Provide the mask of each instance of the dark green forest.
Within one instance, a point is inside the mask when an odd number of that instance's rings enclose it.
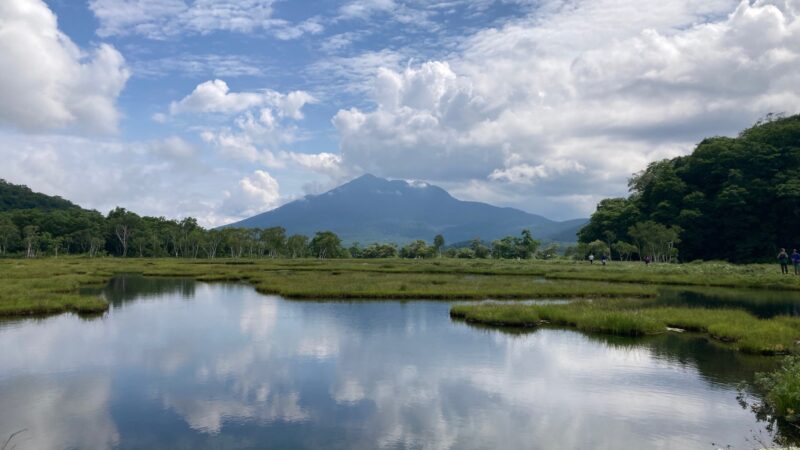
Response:
[[[733,262],[772,261],[781,247],[789,249],[800,247],[800,115],[785,118],[771,115],[735,137],[714,137],[703,140],[690,155],[651,163],[645,170],[634,175],[629,181],[630,197],[606,199],[600,202],[588,225],[579,232],[579,241],[583,247],[608,248],[617,256],[624,258],[634,255],[650,255],[658,259],[678,257],[682,260],[727,260]]]

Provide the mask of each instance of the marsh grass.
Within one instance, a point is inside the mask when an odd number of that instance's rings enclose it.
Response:
[[[260,293],[276,294],[295,299],[309,298],[392,299],[430,299],[437,300],[494,298],[498,299],[608,297],[627,296],[648,297],[657,295],[657,291],[650,286],[629,285],[599,282],[541,283],[529,277],[450,274],[341,272],[337,274],[322,272],[290,272],[280,274],[264,273],[248,278]]]
[[[651,302],[632,299],[624,300],[578,301],[567,304],[536,305],[502,304],[454,305],[450,313],[452,317],[474,323],[515,327],[549,324],[572,327],[585,331],[626,336],[637,336],[667,332],[667,327],[679,328],[688,331],[705,334],[710,338],[729,344],[734,348],[745,353],[770,355],[794,352],[798,350],[797,342],[800,337],[800,318],[782,316],[770,319],[760,319],[742,310],[664,307],[660,307]]]
[[[462,262],[394,260],[390,261],[332,260],[190,260],[176,259],[60,258],[33,260],[0,259],[0,315],[38,315],[65,312],[95,313],[107,309],[106,302],[97,297],[77,295],[82,287],[106,284],[114,274],[129,273],[166,277],[186,277],[205,282],[247,282],[253,284],[259,292],[295,298],[366,299],[439,299],[532,298],[609,297],[624,296],[645,297],[657,295],[655,287],[595,281],[552,283],[541,283],[542,268],[525,264],[517,264],[504,261],[476,261]]]
[[[656,297],[660,284],[767,287],[783,289],[800,289],[800,277],[780,276],[772,265],[733,265],[721,263],[646,266],[640,263],[612,263],[605,267],[570,261],[426,260],[349,260],[283,259],[237,260],[139,259],[62,257],[57,259],[24,260],[0,259],[0,315],[38,315],[65,312],[97,313],[107,308],[105,301],[98,297],[77,295],[82,287],[105,284],[116,273],[130,273],[166,277],[185,277],[208,282],[247,282],[263,293],[298,299],[433,299],[446,300],[495,299]],[[656,332],[665,324],[698,331],[753,351],[767,349],[765,342],[777,343],[770,348],[777,353],[784,350],[800,328],[793,320],[774,319],[769,327],[756,321],[757,328],[748,333],[741,333],[742,327],[754,325],[752,316],[743,319],[740,312],[727,316],[719,310],[709,313],[688,312],[680,308],[665,308],[638,313],[645,303],[631,306],[629,301],[606,300],[604,309],[581,302],[566,309],[559,305],[537,306],[534,323],[543,320],[574,326],[583,330],[628,335],[638,335]],[[529,309],[504,310],[496,322],[506,324]]]

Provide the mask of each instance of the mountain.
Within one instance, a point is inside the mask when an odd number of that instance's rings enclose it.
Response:
[[[390,242],[403,243],[418,239],[429,241],[437,234],[442,234],[449,243],[471,240],[477,237],[489,241],[508,235],[518,235],[524,227],[531,229],[535,237],[544,241],[575,242],[577,232],[588,220],[580,219],[559,222],[512,208],[502,208],[483,203],[457,200],[442,188],[425,183],[383,179],[370,175],[364,175],[326,193],[307,197],[233,224],[228,227],[263,228],[281,226],[290,234],[312,235],[318,231],[327,230],[335,232],[346,242]]]
[[[57,210],[70,209],[80,209],[80,207],[67,200],[57,196],[50,196],[43,194],[34,192],[26,186],[9,183],[4,180],[0,179],[0,212],[25,209]]]

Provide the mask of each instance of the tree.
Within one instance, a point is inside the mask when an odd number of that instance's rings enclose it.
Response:
[[[358,242],[354,242],[348,249],[349,254],[353,258],[362,258],[364,250],[363,250]]]
[[[386,244],[374,243],[362,250],[361,257],[366,258],[392,258],[398,256],[398,250],[396,245],[392,244]]]
[[[274,258],[280,255],[284,250],[286,246],[286,230],[281,227],[273,227],[262,230],[259,234],[259,239],[264,245],[268,256]]]
[[[296,234],[291,236],[287,240],[287,251],[291,258],[298,258],[307,256],[309,248],[308,237],[303,235]]]
[[[606,255],[610,254],[610,249],[604,241],[600,240],[596,240],[586,245],[585,251],[587,255],[591,254],[597,256],[595,257],[599,257],[602,255]]]
[[[518,245],[518,257],[524,259],[528,259],[533,258],[537,250],[540,245],[540,241],[533,239],[531,231],[528,229],[523,229],[521,233],[521,238]]]
[[[521,237],[507,236],[492,242],[491,249],[491,257],[499,259],[510,259],[514,258],[525,259],[533,258],[536,254],[541,242],[533,238],[529,229],[523,229],[520,236]],[[476,250],[473,244],[473,249],[478,257],[481,252]]]
[[[436,250],[432,247],[428,246],[426,242],[422,240],[418,240],[408,244],[400,249],[400,257],[405,258],[411,258],[415,259],[420,258],[428,258],[433,256],[436,254]]]
[[[139,216],[123,208],[117,207],[109,213],[107,219],[114,235],[117,239],[121,247],[121,256],[126,258],[128,250],[129,241],[134,228],[139,219]]]
[[[588,243],[600,239],[608,242],[612,239],[617,238],[627,239],[627,232],[630,226],[637,222],[640,215],[638,208],[633,200],[621,198],[613,198],[601,200],[597,207],[596,211],[592,215],[588,224],[581,229],[578,234],[579,241],[583,243]],[[614,236],[613,238],[609,239],[610,236]]]
[[[341,239],[334,233],[330,231],[324,231],[320,232],[317,232],[310,244],[311,253],[316,257],[321,259],[342,257],[341,256],[343,249],[341,245]]]
[[[90,237],[89,245],[89,256],[93,258],[96,256],[105,245],[106,241],[98,235],[93,235],[95,236]]]
[[[613,243],[615,240],[617,236],[615,232],[611,230],[604,230],[603,234],[605,238],[605,243],[606,243],[609,250],[608,256],[613,259],[612,257],[611,250],[613,247]]]
[[[143,258],[145,255],[145,251],[149,242],[149,235],[145,230],[137,229],[131,231],[129,241],[129,247],[138,253],[138,257]]]
[[[443,236],[444,235],[439,234],[434,237],[433,246],[437,255],[441,257],[441,251],[445,244],[445,240]]]
[[[677,227],[667,227],[653,221],[647,221],[638,223],[631,227],[628,233],[634,241],[637,247],[640,257],[649,255],[654,262],[659,261],[665,262],[671,261],[675,254],[675,245],[680,242],[679,235],[681,230]]]
[[[537,253],[537,257],[543,259],[551,259],[557,257],[560,246],[558,243],[551,243]]]
[[[509,259],[518,257],[518,251],[521,247],[518,239],[511,236],[507,236],[503,238],[493,241],[491,253],[493,258],[500,259]]]
[[[205,253],[208,258],[213,259],[216,257],[219,246],[221,244],[223,237],[221,232],[216,229],[212,229],[205,233],[202,242],[202,247]]]
[[[63,246],[65,241],[65,238],[61,236],[54,237],[49,237],[49,247],[53,252],[55,258],[58,258],[59,253]]]
[[[483,259],[488,257],[490,254],[490,249],[483,244],[480,238],[475,238],[471,243],[470,248],[472,251],[475,258]]]
[[[4,215],[0,215],[0,255],[5,255],[8,251],[10,246],[17,242],[19,238],[19,230],[16,225],[12,222],[10,218]]]
[[[244,254],[250,244],[250,240],[251,236],[249,231],[247,229],[233,228],[226,228],[222,230],[222,240],[223,244],[229,251],[230,256],[233,258],[241,258]]]
[[[621,241],[617,241],[611,246],[612,250],[616,252],[619,256],[620,260],[630,261],[631,255],[637,252],[637,247],[631,244]]]
[[[459,259],[474,259],[476,256],[475,252],[470,248],[460,248],[458,249],[453,249],[455,253],[454,252],[454,257],[458,258]]]
[[[39,241],[40,237],[39,230],[38,226],[32,225],[27,225],[23,230],[24,239],[26,250],[26,257],[31,258],[35,257],[38,249]]]

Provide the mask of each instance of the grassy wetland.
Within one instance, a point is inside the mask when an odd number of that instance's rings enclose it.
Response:
[[[437,259],[431,260],[380,259],[372,260],[318,260],[314,259],[208,260],[89,258],[52,258],[34,260],[0,259],[0,315],[44,315],[62,312],[99,313],[108,307],[102,298],[79,295],[81,287],[104,284],[116,273],[137,273],[149,276],[180,276],[202,281],[238,281],[250,283],[260,292],[298,299],[425,299],[442,300],[525,299],[576,299],[571,303],[541,305],[502,303],[455,305],[450,315],[472,322],[501,326],[532,326],[548,323],[593,332],[622,335],[643,335],[665,332],[668,327],[706,334],[743,352],[769,354],[793,352],[800,337],[800,320],[789,317],[759,318],[741,309],[659,305],[654,299],[664,285],[694,287],[711,286],[759,288],[788,295],[800,290],[800,277],[780,275],[772,265],[734,265],[722,263],[644,265],[632,263],[616,263],[605,266],[567,261],[554,262]]]
[[[734,265],[722,263],[647,266],[634,263],[616,263],[604,266],[568,261],[553,262],[439,259],[429,260],[380,259],[372,260],[325,260],[307,259],[215,260],[84,258],[49,258],[29,260],[11,259],[0,260],[0,315],[41,315],[68,311],[94,313],[107,308],[101,299],[78,295],[81,287],[106,283],[113,275],[121,273],[138,273],[149,276],[181,276],[203,281],[243,281],[254,285],[259,292],[294,298],[369,299],[430,299],[453,300],[566,298],[654,298],[662,285],[737,287],[757,288],[778,291],[800,291],[800,277],[781,276],[772,265]],[[624,304],[621,314],[644,310],[623,301],[571,306],[565,310],[580,310],[582,315],[606,313]],[[648,322],[644,321],[641,326],[644,332],[650,332]],[[474,320],[486,310],[476,310]]]

